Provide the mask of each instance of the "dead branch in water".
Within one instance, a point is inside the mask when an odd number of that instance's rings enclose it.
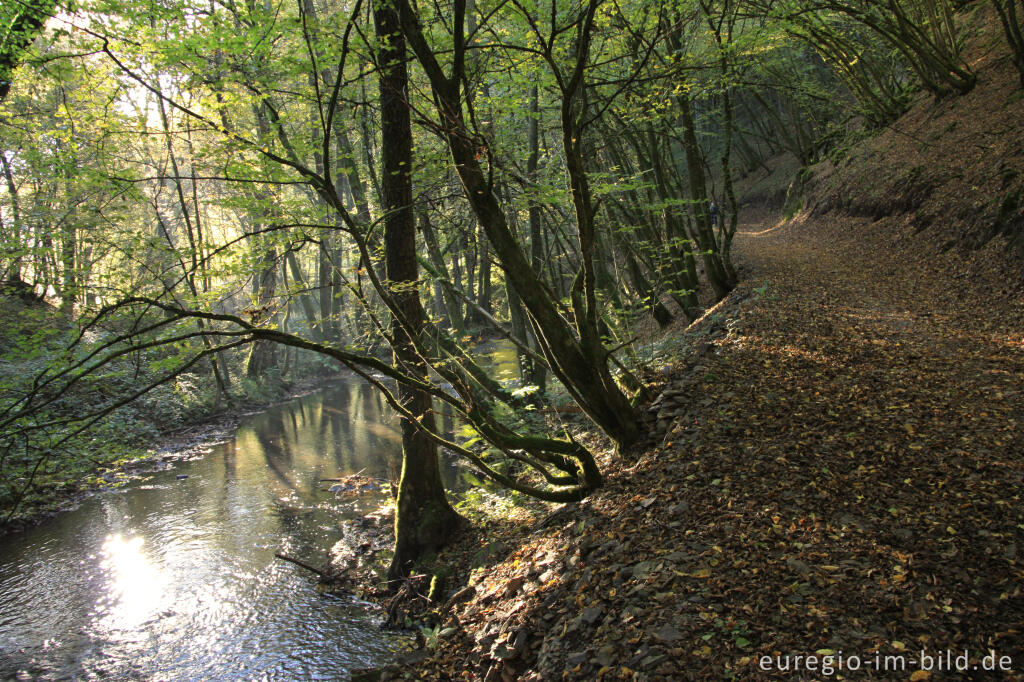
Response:
[[[325,571],[314,567],[311,565],[301,560],[285,555],[279,552],[275,553],[275,557],[292,563],[315,573],[323,579],[326,579]]]

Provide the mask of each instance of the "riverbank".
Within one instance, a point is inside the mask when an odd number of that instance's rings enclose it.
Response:
[[[173,467],[174,463],[200,457],[212,447],[230,436],[243,418],[263,411],[271,407],[315,392],[335,378],[347,375],[342,372],[325,376],[307,377],[286,385],[260,399],[247,398],[209,413],[198,420],[170,431],[147,443],[140,444],[114,461],[55,481],[40,494],[29,497],[27,503],[19,506],[14,515],[8,518],[9,509],[0,507],[0,536],[21,531],[57,514],[75,509],[85,499],[92,495],[120,487],[142,476]]]
[[[607,486],[587,500],[525,525],[500,557],[439,607],[438,636],[414,664],[387,669],[380,679],[791,679],[776,661],[788,655],[888,657],[907,666],[898,677],[930,678],[917,653],[966,650],[975,666],[992,650],[1014,662],[1004,679],[1024,679],[1019,625],[1024,619],[1024,529],[1021,520],[1020,404],[1024,371],[1024,301],[1018,292],[992,298],[998,281],[963,281],[962,296],[951,297],[941,271],[909,268],[900,251],[877,239],[868,220],[800,217],[788,224],[745,225],[735,248],[747,279],[719,313],[720,326],[701,353],[679,363],[663,386],[652,416],[665,430],[639,457],[610,467]],[[973,295],[987,295],[985,313],[980,315]]]
[[[305,571],[274,557],[283,553],[318,563],[336,539],[340,522],[365,515],[381,503],[380,488],[341,494],[326,482],[363,469],[377,480],[386,472],[379,460],[393,461],[398,453],[386,434],[390,419],[374,389],[356,377],[348,377],[306,396],[280,404],[243,419],[236,431],[201,455],[145,475],[119,489],[87,497],[76,509],[3,539],[0,555],[0,679],[231,679],[239,676],[293,679],[347,679],[351,670],[387,661],[409,636],[378,629],[382,611],[366,601],[321,593]]]

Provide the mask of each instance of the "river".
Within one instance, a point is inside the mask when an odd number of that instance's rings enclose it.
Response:
[[[401,465],[398,421],[377,392],[356,377],[335,381],[318,392],[246,418],[231,439],[209,447],[203,457],[169,466],[121,489],[90,496],[77,508],[0,541],[0,679],[134,679],[157,680],[268,679],[346,679],[350,670],[384,663],[404,639],[377,627],[383,614],[372,604],[317,591],[310,573],[273,557],[277,550],[322,565],[328,548],[339,538],[338,524],[379,507],[382,491],[354,497],[330,492],[325,480],[361,471],[366,475],[388,477]],[[459,472],[453,462],[445,462],[445,483],[454,485]]]

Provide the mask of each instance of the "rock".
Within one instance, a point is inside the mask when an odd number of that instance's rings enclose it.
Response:
[[[505,596],[511,597],[517,593],[522,588],[525,581],[525,576],[515,576],[509,580],[506,584],[504,592]]]
[[[913,530],[906,528],[897,528],[893,530],[893,533],[896,537],[905,542],[908,542],[912,540],[914,536]]]
[[[508,646],[507,642],[497,642],[490,652],[490,656],[495,659],[503,661],[508,660],[515,657],[518,652],[513,648]]]
[[[424,648],[402,653],[398,658],[399,665],[413,665],[419,663],[428,658],[430,652]]]
[[[177,480],[184,480],[186,479],[190,476],[186,474],[177,474],[176,477]]]
[[[640,661],[640,666],[646,669],[654,668],[666,660],[667,660],[667,656],[660,654],[652,654],[647,656]]]
[[[682,638],[682,633],[677,629],[671,625],[666,624],[651,633],[655,637],[660,640],[666,642],[673,642]]]
[[[589,660],[588,654],[584,652],[570,653],[566,658],[566,662],[569,667],[573,667],[580,665]]]
[[[640,580],[646,579],[653,570],[655,565],[654,562],[645,560],[635,564],[632,568],[632,574],[635,579]]]
[[[527,626],[524,625],[519,628],[510,640],[513,642],[512,647],[516,654],[516,655],[520,655],[526,650],[530,632]]]
[[[598,651],[595,657],[596,662],[603,666],[608,667],[612,666],[614,664],[618,657],[616,649],[613,645],[608,644],[601,647]]]
[[[492,562],[496,559],[504,555],[509,551],[509,547],[503,542],[499,541],[489,543],[474,554],[471,564],[471,568],[479,568]]]
[[[681,501],[673,505],[668,508],[669,513],[676,515],[680,515],[690,510],[690,504],[685,501]]]
[[[595,547],[597,545],[590,536],[583,536],[578,544],[580,556],[585,558]]]
[[[677,563],[690,560],[696,557],[692,554],[681,551],[675,551],[663,557],[667,561]]]
[[[443,610],[446,611],[455,605],[471,599],[476,593],[476,588],[473,586],[467,586],[457,591],[450,596]]]
[[[600,607],[587,607],[583,612],[580,619],[587,624],[592,625],[598,621],[603,616],[603,609]]]

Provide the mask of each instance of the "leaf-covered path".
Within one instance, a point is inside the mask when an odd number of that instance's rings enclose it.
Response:
[[[1001,679],[1024,679],[1024,640],[1024,484],[1024,345],[1020,298],[982,299],[986,287],[914,265],[889,248],[873,249],[846,224],[794,224],[742,233],[736,248],[747,279],[726,307],[703,321],[703,332],[656,404],[662,428],[656,445],[616,475],[602,492],[533,533],[520,550],[484,574],[471,600],[454,609],[448,623],[456,629],[437,656],[415,674],[492,679],[822,679],[993,679],[985,655],[994,649]],[[955,665],[966,650],[968,672],[939,673],[937,659],[921,659],[921,651]]]

